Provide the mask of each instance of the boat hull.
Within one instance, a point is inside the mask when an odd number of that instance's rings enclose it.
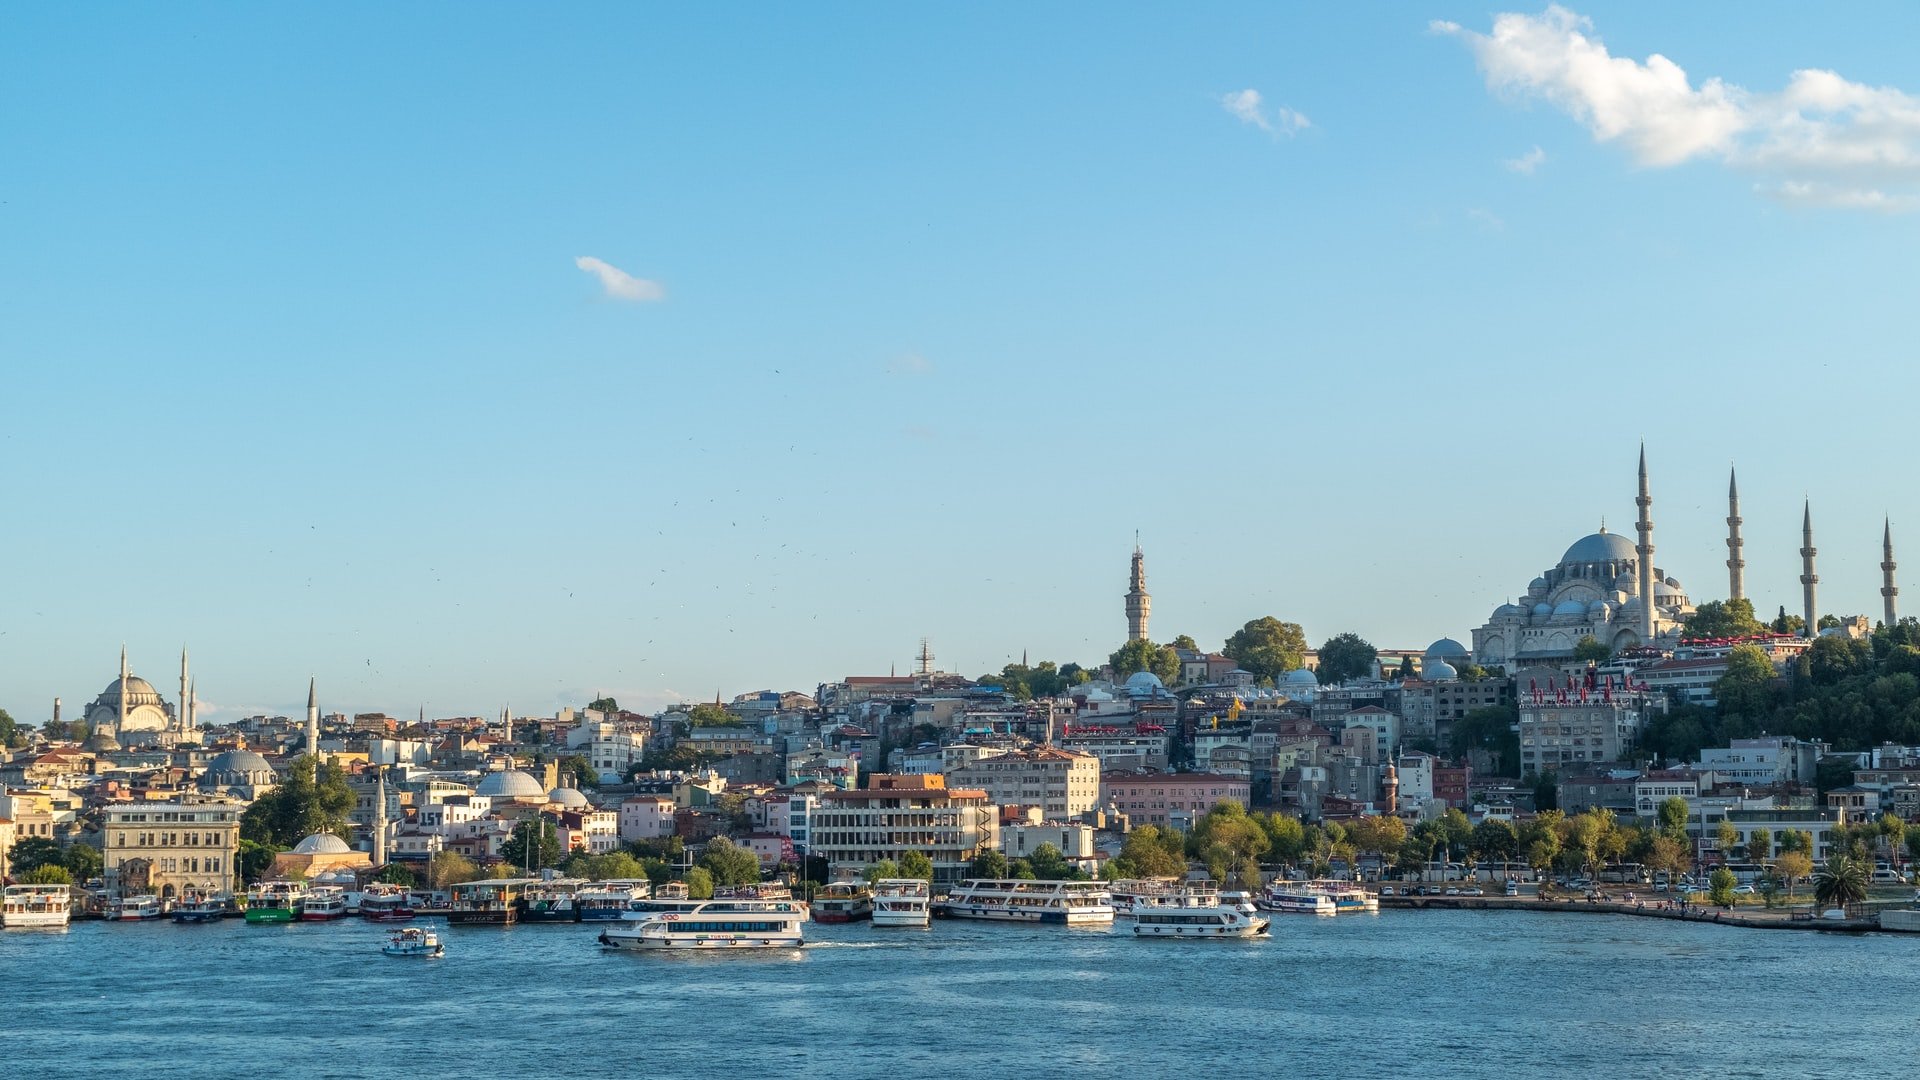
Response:
[[[278,907],[269,907],[263,908],[249,907],[244,914],[245,922],[252,924],[281,924],[295,922],[295,914],[290,908]]]
[[[0,926],[10,929],[19,928],[63,928],[69,926],[71,917],[70,912],[62,911],[31,911],[29,912],[10,912],[0,917]]]
[[[1029,922],[1074,925],[1110,924],[1114,917],[1111,910],[1099,911],[1023,910],[981,905],[951,903],[936,906],[934,913],[943,917],[995,921]]]
[[[875,927],[927,928],[930,923],[930,914],[928,910],[922,909],[917,911],[888,912],[874,911],[871,921]]]
[[[657,937],[603,932],[598,939],[602,946],[610,950],[623,951],[725,951],[775,949],[797,949],[804,947],[804,940],[797,935],[765,937],[727,934],[693,935],[677,938]]]
[[[1212,939],[1226,940],[1254,938],[1268,934],[1271,919],[1256,918],[1241,926],[1171,926],[1147,924],[1135,924],[1134,936],[1144,938],[1168,938],[1193,940]]]

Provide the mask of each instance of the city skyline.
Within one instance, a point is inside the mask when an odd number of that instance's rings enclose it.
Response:
[[[1166,20],[998,9],[897,22],[845,13],[766,13],[746,28],[677,15],[584,7],[531,26],[499,11],[450,22],[416,10],[331,20],[229,10],[5,13],[0,86],[36,106],[0,117],[0,139],[30,150],[8,166],[0,352],[14,358],[1,473],[13,522],[0,541],[0,706],[37,723],[60,696],[73,717],[113,678],[119,646],[163,693],[181,645],[192,647],[204,722],[300,710],[312,674],[325,709],[545,714],[603,691],[640,708],[908,667],[923,636],[946,669],[973,676],[1021,658],[1098,663],[1124,641],[1128,559],[1139,530],[1157,641],[1188,633],[1210,648],[1259,615],[1301,622],[1312,645],[1345,630],[1397,649],[1457,637],[1599,523],[1631,536],[1635,445],[1647,443],[1661,562],[1699,602],[1725,597],[1726,470],[1739,467],[1747,591],[1762,615],[1799,610],[1801,506],[1811,499],[1823,609],[1878,618],[1883,518],[1898,549],[1920,520],[1870,459],[1917,386],[1904,319],[1916,136],[1907,50],[1920,13],[1896,6],[1832,13],[1771,4],[1744,15],[1600,5],[1487,11],[1435,4],[1399,12],[1213,12]]]

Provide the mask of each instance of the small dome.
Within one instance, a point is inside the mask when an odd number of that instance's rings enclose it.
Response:
[[[1543,577],[1536,577],[1530,582],[1528,591],[1530,595],[1544,595],[1550,587],[1548,581]]]
[[[1553,606],[1543,601],[1534,605],[1532,609],[1532,615],[1536,618],[1543,619],[1550,618],[1554,611]]]
[[[1430,644],[1425,651],[1426,656],[1438,659],[1465,658],[1470,657],[1470,651],[1461,643],[1449,637],[1443,637]]]
[[[547,793],[550,802],[570,808],[585,808],[591,805],[583,793],[571,787],[558,787]]]
[[[1319,683],[1317,675],[1311,670],[1304,668],[1298,668],[1287,672],[1283,680],[1283,685],[1294,687],[1300,686],[1317,687]]]
[[[95,754],[117,752],[121,750],[122,746],[108,729],[102,727],[95,730],[82,744],[82,749]]]
[[[1683,597],[1684,593],[1678,588],[1677,584],[1670,580],[1656,583],[1654,593],[1657,600],[1671,598],[1677,599]]]
[[[476,794],[493,798],[545,800],[547,796],[546,789],[534,777],[521,770],[506,770],[487,774],[477,785]]]
[[[293,849],[294,854],[340,854],[349,853],[353,850],[344,840],[330,833],[317,833],[309,836],[299,842]]]
[[[1581,538],[1567,549],[1561,560],[1561,565],[1633,561],[1636,555],[1635,546],[1627,537],[1606,532],[1604,528],[1597,532]]]
[[[1458,679],[1458,671],[1453,665],[1444,660],[1436,659],[1428,659],[1422,666],[1422,677],[1428,681],[1453,681]]]
[[[1158,676],[1149,671],[1142,670],[1133,674],[1126,679],[1125,688],[1131,696],[1151,696],[1164,690],[1164,684]]]
[[[1493,613],[1494,619],[1520,617],[1524,616],[1525,610],[1516,605],[1508,603],[1500,605]]]
[[[1607,613],[1607,606],[1606,601],[1596,599],[1587,606],[1588,615],[1598,618],[1603,618]]]
[[[1577,618],[1585,618],[1587,611],[1587,605],[1578,599],[1570,599],[1561,602],[1553,608],[1551,613],[1554,618],[1568,617]]]

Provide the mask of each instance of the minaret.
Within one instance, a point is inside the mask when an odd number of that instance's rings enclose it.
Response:
[[[118,701],[118,713],[114,735],[116,739],[123,730],[127,716],[127,706],[129,675],[126,648],[123,642],[120,666],[120,677]]]
[[[1650,516],[1651,497],[1643,441],[1640,450],[1637,505],[1639,542],[1636,549],[1638,565],[1638,588],[1641,607],[1640,643],[1649,646],[1653,644],[1656,624],[1654,554],[1652,535],[1653,526]]]
[[[306,741],[308,754],[313,757],[316,768],[319,760],[319,712],[317,704],[316,679],[310,675],[310,683],[306,714]]]
[[[1800,578],[1803,588],[1805,626],[1803,635],[1810,639],[1817,636],[1817,608],[1816,597],[1819,578],[1815,571],[1814,558],[1817,550],[1814,545],[1810,513],[1810,500],[1804,505],[1803,520],[1803,545],[1800,551],[1803,561],[1803,572]]]
[[[61,698],[55,697],[53,705],[53,710],[52,721],[56,728],[61,724],[61,713],[62,705]]]
[[[175,716],[173,726],[182,732],[188,728],[187,718],[190,688],[188,656],[187,648],[183,645],[181,657],[179,707]]]
[[[1145,585],[1144,556],[1136,535],[1136,544],[1131,563],[1130,587],[1125,597],[1129,641],[1147,640],[1151,601]]]
[[[1743,541],[1739,532],[1744,519],[1740,517],[1736,475],[1730,467],[1729,500],[1729,514],[1726,520],[1728,531],[1727,546],[1730,552],[1726,564],[1729,570],[1729,600],[1735,600],[1744,598],[1744,574]]]
[[[188,703],[185,722],[187,731],[191,732],[197,730],[197,678],[189,681],[187,696]]]
[[[1883,560],[1880,566],[1883,572],[1883,585],[1881,589],[1884,612],[1884,625],[1890,629],[1897,624],[1897,608],[1896,599],[1899,591],[1895,583],[1895,573],[1896,565],[1891,538],[1890,518],[1886,520],[1883,536]]]
[[[387,797],[383,766],[375,766],[377,779],[376,787],[373,829],[372,861],[374,866],[384,866],[387,861]]]

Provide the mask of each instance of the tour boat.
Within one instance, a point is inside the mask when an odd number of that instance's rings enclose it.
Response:
[[[823,923],[847,923],[871,918],[874,910],[873,894],[866,886],[853,882],[836,882],[826,886],[815,896],[812,906],[812,916],[815,921]]]
[[[4,887],[4,896],[0,898],[0,925],[6,928],[57,927],[68,927],[71,917],[72,897],[70,885],[19,884]]]
[[[1253,894],[1246,891],[1232,890],[1220,892],[1220,898],[1223,903],[1232,906],[1244,914],[1252,915],[1259,911]]]
[[[874,884],[872,903],[872,924],[877,927],[907,927],[924,928],[930,924],[930,884],[924,879],[882,879]]]
[[[160,897],[149,895],[141,895],[122,898],[114,903],[107,917],[113,921],[147,921],[161,919],[166,913]]]
[[[968,879],[959,882],[931,908],[935,916],[993,920],[1062,923],[1073,925],[1112,923],[1114,911],[1105,883],[1086,881],[1006,879]]]
[[[587,884],[583,880],[567,878],[548,878],[528,887],[522,895],[519,914],[520,921],[529,922],[580,922],[576,902],[577,891]]]
[[[614,921],[619,919],[632,908],[635,902],[651,896],[650,884],[643,880],[613,880],[593,883],[579,890],[574,897],[574,909],[577,921],[586,922]]]
[[[177,923],[196,923],[217,921],[225,917],[229,906],[230,897],[223,893],[206,896],[191,896],[184,899],[175,906],[172,912],[172,920]]]
[[[452,885],[450,905],[447,915],[450,925],[512,925],[519,922],[526,890],[543,884],[539,879],[489,879]]]
[[[1379,908],[1378,898],[1355,882],[1333,879],[1321,879],[1306,883],[1309,887],[1329,897],[1334,901],[1336,912],[1344,914],[1377,912]]]
[[[743,900],[790,901],[795,899],[791,887],[782,882],[766,882],[728,886],[723,886],[715,888],[713,899],[720,900],[730,899]]]
[[[381,922],[398,922],[414,919],[417,913],[412,905],[409,890],[395,885],[376,883],[369,886],[361,895],[359,915],[368,921]]]
[[[1135,937],[1248,938],[1267,933],[1270,918],[1243,913],[1237,905],[1226,903],[1212,888],[1201,888],[1176,896],[1155,898],[1152,902],[1135,906]]]
[[[433,930],[416,927],[408,927],[399,930],[390,936],[387,942],[381,946],[382,953],[389,956],[437,958],[443,955],[444,947]]]
[[[1338,913],[1334,898],[1324,892],[1302,883],[1275,881],[1264,888],[1256,902],[1259,909],[1275,912],[1305,913],[1330,916]]]
[[[248,890],[244,918],[247,923],[287,923],[296,920],[299,907],[306,895],[304,887],[300,883],[282,880],[257,883]]]
[[[1116,918],[1129,918],[1134,915],[1137,907],[1145,906],[1156,900],[1180,894],[1184,887],[1174,877],[1141,879],[1122,879],[1111,882],[1108,889]]]
[[[804,944],[802,925],[807,917],[807,906],[794,900],[764,900],[734,899],[705,901],[684,912],[666,912],[635,919],[626,919],[603,930],[597,940],[609,950],[720,950],[798,948]]]
[[[299,907],[299,920],[304,921],[329,921],[345,917],[347,913],[347,898],[344,890],[329,885],[311,890]]]
[[[647,894],[631,900],[627,911],[621,914],[622,919],[630,921],[647,918],[666,913],[683,913],[694,909],[706,901],[692,900],[685,882],[676,881],[664,883]]]

